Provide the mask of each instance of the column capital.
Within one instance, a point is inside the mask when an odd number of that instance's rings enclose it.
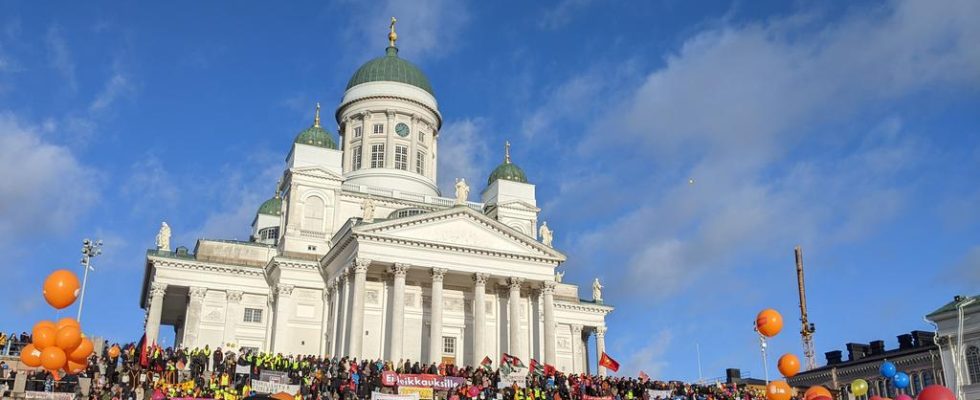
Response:
[[[542,281],[540,289],[543,294],[553,294],[557,285],[557,283],[553,281]]]
[[[391,267],[390,272],[397,278],[403,278],[407,275],[407,271],[411,268],[411,264],[405,263],[396,263]]]
[[[243,296],[244,292],[243,291],[235,290],[229,290],[225,293],[227,293],[227,301],[237,303],[242,301]]]
[[[441,282],[445,279],[445,275],[448,271],[449,270],[445,268],[441,268],[433,267],[431,273],[432,271],[432,278],[434,282],[436,281]]]
[[[571,324],[572,333],[579,336],[580,339],[581,337],[581,333],[583,329],[583,326],[578,324],[573,324],[572,326]]]
[[[599,326],[595,328],[595,331],[597,338],[604,338],[605,335],[607,331],[607,327],[603,326]]]
[[[357,258],[354,263],[352,269],[354,273],[366,273],[368,268],[372,262],[372,260],[363,258]]]
[[[524,281],[524,278],[516,277],[511,277],[508,281],[508,285],[511,290],[515,290],[515,289],[519,290]]]
[[[280,296],[291,296],[291,294],[294,288],[294,285],[282,284],[280,284],[276,286],[275,290],[277,295]]]
[[[388,118],[394,118],[396,115],[396,111],[393,109],[389,109],[385,111]]]
[[[151,283],[150,293],[149,293],[151,297],[161,297],[165,295],[168,284],[160,282]]]
[[[195,300],[199,301],[204,299],[208,290],[207,288],[201,287],[189,287],[189,295],[191,300]]]
[[[485,286],[487,282],[490,277],[490,274],[486,273],[475,273],[473,277],[475,284],[479,286]]]

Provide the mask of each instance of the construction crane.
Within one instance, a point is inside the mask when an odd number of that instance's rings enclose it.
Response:
[[[813,342],[813,335],[815,331],[815,325],[808,320],[804,279],[802,255],[802,250],[800,246],[795,246],[795,252],[796,268],[798,283],[800,314],[801,312],[800,320],[802,325],[800,333],[802,339],[806,370],[816,369],[815,350]]]

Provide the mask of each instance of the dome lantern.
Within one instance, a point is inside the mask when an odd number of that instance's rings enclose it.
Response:
[[[331,134],[320,126],[320,104],[317,102],[313,125],[299,133],[293,143],[298,143],[336,150],[338,147]]]
[[[510,153],[510,145],[509,141],[505,141],[505,155],[504,162],[496,167],[489,176],[488,181],[488,186],[501,179],[506,180],[523,183],[528,183],[526,175],[520,167],[511,162]]]

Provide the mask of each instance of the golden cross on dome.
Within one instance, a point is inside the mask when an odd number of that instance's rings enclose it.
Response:
[[[391,17],[390,28],[389,26],[390,30],[388,35],[389,41],[389,46],[391,47],[395,47],[395,41],[396,43],[398,37],[396,32],[395,31],[395,25],[397,21],[396,17]]]
[[[505,142],[505,163],[509,164],[511,163],[510,156],[510,145],[511,147],[509,140]]]
[[[314,127],[320,127],[320,104],[318,101],[316,104],[315,114]]]

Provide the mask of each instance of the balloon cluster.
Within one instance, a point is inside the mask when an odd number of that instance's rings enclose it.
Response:
[[[910,379],[906,372],[898,372],[894,363],[886,360],[881,365],[879,369],[880,374],[884,377],[891,380],[894,387],[900,389],[906,389],[910,384]]]
[[[87,366],[87,360],[94,348],[93,343],[83,335],[78,321],[73,318],[68,317],[60,319],[57,323],[46,320],[36,323],[32,330],[32,343],[25,346],[21,353],[21,362],[30,367],[42,367],[49,371],[56,379],[60,379],[59,370],[63,370],[69,374],[76,374],[83,371]],[[75,274],[67,270],[56,270],[44,280],[43,295],[48,304],[59,310],[66,308],[75,302],[80,290],[79,280]]]
[[[776,336],[781,330],[783,326],[783,320],[781,314],[777,311],[773,309],[765,309],[758,314],[755,321],[755,329],[763,338],[770,338]],[[780,380],[769,382],[766,388],[766,395],[768,400],[789,400],[793,395],[792,390],[787,382]],[[794,376],[799,372],[800,366],[799,360],[795,355],[787,353],[780,357],[778,363],[778,369],[787,378]]]

